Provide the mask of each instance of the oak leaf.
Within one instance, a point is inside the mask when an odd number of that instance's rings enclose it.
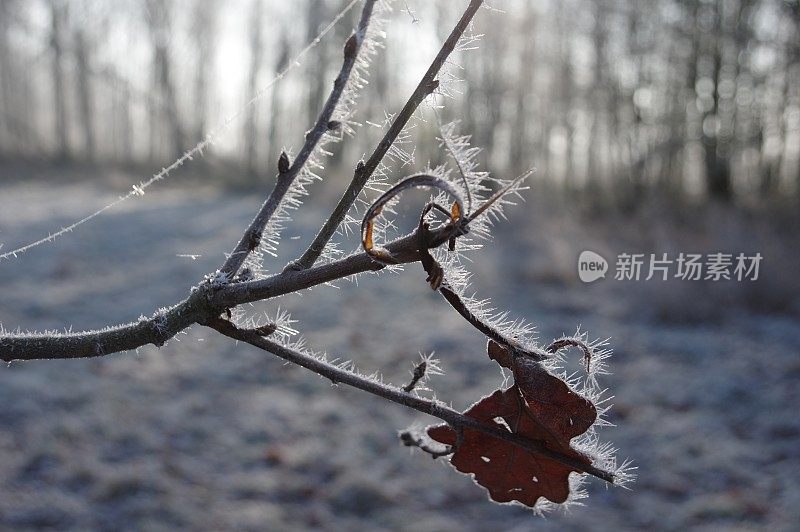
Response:
[[[486,425],[505,430],[539,443],[551,450],[581,463],[591,465],[590,459],[570,446],[570,441],[588,430],[597,419],[597,410],[591,402],[572,390],[564,381],[548,372],[540,363],[526,356],[514,356],[508,348],[489,341],[489,355],[503,365],[509,364],[514,372],[515,384],[506,390],[499,390],[477,402],[464,414]],[[449,463],[460,472],[473,475],[476,482],[487,489],[492,500],[503,503],[516,501],[532,508],[542,496],[555,504],[566,502],[570,494],[569,474],[578,470],[553,459],[527,451],[518,446],[476,430],[465,428],[458,446],[456,432],[446,424],[428,428],[428,435],[435,441],[455,447]]]

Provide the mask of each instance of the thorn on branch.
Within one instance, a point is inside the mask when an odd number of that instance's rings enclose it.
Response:
[[[440,263],[435,260],[428,250],[429,234],[427,223],[422,223],[419,228],[420,247],[421,261],[425,270],[428,275],[426,279],[432,290],[437,291],[440,289],[444,281],[444,270]]]
[[[405,392],[410,393],[424,377],[427,369],[427,360],[423,360],[415,366],[412,374],[412,378],[410,382],[402,388]]]
[[[434,202],[430,202],[423,210],[420,219],[418,229],[418,246],[423,267],[428,275],[426,279],[432,290],[437,291],[440,289],[444,281],[444,271],[441,265],[434,258],[429,251],[430,241],[430,236],[429,225],[425,220],[426,215],[434,208],[448,215],[450,214],[446,209]],[[454,236],[451,241],[455,239]]]
[[[288,154],[284,151],[282,151],[279,157],[278,164],[278,170],[280,174],[286,174],[289,170],[291,165],[290,160]]]

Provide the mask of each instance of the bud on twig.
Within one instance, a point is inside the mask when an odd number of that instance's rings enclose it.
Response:
[[[441,82],[437,79],[433,79],[430,83],[429,82],[425,88],[427,94],[431,94],[432,93],[439,87],[440,83]]]
[[[410,393],[416,386],[419,382],[425,375],[427,368],[427,363],[424,359],[423,361],[416,365],[412,374],[412,378],[410,382],[402,388],[405,392]]]
[[[280,174],[287,173],[290,168],[290,162],[289,157],[285,151],[283,151],[280,156],[278,162],[278,170]]]
[[[248,236],[247,246],[249,251],[252,251],[258,248],[260,244],[262,236],[262,231],[251,231]]]
[[[277,329],[277,324],[273,323],[268,324],[254,329],[251,331],[263,337],[269,336],[273,334]]]
[[[344,47],[344,56],[345,60],[354,58],[358,50],[358,39],[356,34],[354,32],[347,41]]]

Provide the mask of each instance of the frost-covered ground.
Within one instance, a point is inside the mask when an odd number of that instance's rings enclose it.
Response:
[[[475,284],[480,293],[538,324],[542,340],[573,331],[579,323],[594,336],[612,337],[614,375],[602,379],[615,397],[610,419],[619,426],[602,433],[637,463],[639,478],[630,492],[590,481],[587,505],[541,519],[522,509],[489,504],[483,490],[445,464],[400,446],[395,431],[430,419],[357,391],[339,387],[268,355],[197,328],[160,349],[150,347],[100,360],[20,363],[0,368],[0,528],[142,529],[349,530],[612,530],[623,529],[796,530],[800,523],[800,353],[798,315],[758,313],[708,302],[715,293],[683,285],[664,291],[652,283],[623,286],[607,280],[586,287],[575,280],[573,259],[584,246],[604,251],[625,248],[598,229],[565,216],[540,219],[528,203],[529,224],[474,257]],[[0,265],[0,321],[7,328],[90,328],[130,320],[180,299],[203,274],[216,267],[256,208],[259,199],[191,187],[161,189],[120,207],[65,238]],[[355,360],[364,371],[380,370],[388,381],[405,382],[418,351],[437,351],[447,373],[430,381],[439,395],[461,409],[502,383],[501,374],[484,354],[484,340],[427,288],[421,268],[411,265],[401,275],[383,274],[287,297],[264,308],[289,308],[312,347]],[[116,197],[119,192],[86,183],[12,182],[0,185],[0,240],[9,248],[47,233]],[[287,232],[281,265],[303,244],[318,219],[300,213],[298,228]],[[773,278],[774,292],[796,306],[798,296]],[[734,295],[742,287],[733,283],[720,290]],[[195,261],[177,254],[201,254]]]

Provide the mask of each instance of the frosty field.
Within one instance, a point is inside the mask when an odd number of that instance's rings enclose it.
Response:
[[[581,326],[594,337],[611,337],[613,375],[601,379],[614,397],[610,421],[618,426],[602,431],[640,468],[631,492],[590,481],[587,504],[540,518],[523,509],[489,504],[483,490],[439,460],[400,446],[396,431],[433,420],[346,387],[337,387],[311,373],[197,327],[165,345],[95,360],[13,363],[0,370],[0,529],[104,529],[325,530],[613,530],[642,528],[665,530],[791,530],[800,525],[800,353],[798,314],[741,307],[708,310],[715,292],[695,291],[691,284],[666,293],[653,283],[624,286],[609,279],[588,286],[578,282],[571,259],[587,246],[612,251],[629,244],[612,241],[613,231],[584,226],[569,215],[544,217],[530,201],[512,218],[511,229],[474,256],[475,290],[537,325],[543,342]],[[85,329],[134,320],[180,300],[204,274],[216,268],[260,203],[257,194],[233,194],[197,186],[164,189],[127,203],[57,241],[0,264],[0,322],[7,329]],[[380,371],[388,382],[405,383],[420,351],[435,351],[447,373],[430,381],[438,396],[460,409],[504,382],[501,374],[485,355],[485,341],[428,288],[420,265],[410,265],[399,275],[384,273],[271,301],[258,308],[290,310],[310,346],[355,362],[364,372]],[[86,181],[11,180],[0,183],[0,240],[7,249],[37,238],[113,200],[120,191]],[[307,243],[322,214],[301,210],[271,269],[279,269]],[[778,283],[767,299],[785,295],[796,306],[796,293]],[[765,282],[782,283],[796,265],[791,256],[787,267]],[[723,288],[734,295],[744,288],[734,283]]]

